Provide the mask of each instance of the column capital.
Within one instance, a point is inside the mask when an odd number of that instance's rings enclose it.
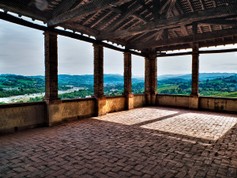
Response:
[[[100,43],[98,42],[97,44],[96,42],[91,45],[94,47],[105,47]]]
[[[57,33],[50,31],[44,31],[43,34],[45,35],[49,34],[48,35],[56,36],[57,38],[58,34]]]
[[[142,51],[145,55],[145,57],[151,59],[155,59],[157,56],[157,51],[153,49],[148,49],[143,51]]]
[[[198,53],[199,55],[199,43],[192,43],[192,52],[194,53]]]

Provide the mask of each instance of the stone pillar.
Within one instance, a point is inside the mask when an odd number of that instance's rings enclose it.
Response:
[[[103,65],[104,61],[103,50],[103,46],[99,44],[93,44],[94,48],[94,96],[96,99],[96,109],[95,107],[96,112],[96,116],[98,116],[105,115],[107,111],[106,108],[106,98],[104,95],[104,69]]]
[[[192,49],[192,89],[189,103],[189,107],[195,109],[199,108],[198,107],[199,88],[199,57],[199,45],[195,43],[194,42]]]
[[[150,53],[145,59],[145,89],[146,101],[147,105],[155,105],[156,103],[157,85],[157,59],[155,53]]]
[[[51,103],[59,100],[58,95],[58,56],[57,39],[57,35],[58,34],[46,31],[44,32],[45,42],[45,100],[47,103]]]
[[[125,107],[127,110],[135,108],[134,107],[133,99],[132,88],[132,77],[131,66],[132,68],[131,61],[131,53],[129,52],[124,52],[124,94],[126,98],[125,101]]]

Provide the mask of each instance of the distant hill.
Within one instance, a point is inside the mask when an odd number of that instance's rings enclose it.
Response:
[[[199,80],[202,81],[209,79],[210,80],[219,78],[223,78],[230,77],[236,75],[237,75],[237,73],[200,73],[199,76]],[[191,80],[191,74],[177,74],[175,75],[162,75],[158,77],[160,81],[163,80]]]
[[[11,74],[1,74],[0,77],[0,88],[9,87],[24,86],[22,87],[26,86],[33,85],[28,83],[32,83],[35,84],[31,87],[36,86],[40,86],[44,85],[44,80],[45,80],[44,76],[26,76]],[[58,81],[60,85],[70,85],[74,86],[89,85],[93,84],[94,76],[92,75],[76,75],[60,74],[58,77]],[[228,80],[235,79],[236,76],[237,78],[237,73],[200,73],[199,76],[199,80],[201,81],[217,79],[224,79],[228,81]],[[168,82],[170,81],[183,82],[191,80],[191,74],[185,74],[181,75],[164,75],[158,76],[158,80],[162,82]],[[123,84],[124,80],[123,76],[118,74],[104,74],[104,83],[107,84],[115,83],[118,84]],[[144,78],[138,77],[133,77],[133,83],[139,83],[144,82]]]

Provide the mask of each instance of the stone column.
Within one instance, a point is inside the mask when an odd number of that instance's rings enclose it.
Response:
[[[199,49],[198,44],[194,44],[192,50],[192,89],[191,96],[198,96],[198,85],[199,81],[198,83],[199,77]]]
[[[198,107],[199,88],[199,57],[199,45],[196,43],[194,43],[192,47],[192,89],[190,98],[189,107],[195,109],[199,108]]]
[[[145,89],[146,101],[147,105],[155,105],[156,103],[157,85],[157,59],[155,53],[150,53],[145,59]]]
[[[46,31],[44,32],[45,42],[45,100],[47,103],[51,103],[59,100],[58,95],[58,56],[57,39],[57,35],[58,34]]]
[[[125,101],[125,108],[128,109],[126,110],[133,109],[134,105],[133,101],[132,86],[132,77],[131,66],[132,68],[131,61],[131,53],[129,52],[124,52],[124,94],[126,98]]]
[[[96,116],[98,116],[105,115],[107,111],[106,108],[106,98],[104,95],[104,69],[103,65],[104,61],[103,50],[103,46],[99,44],[93,44],[94,48],[94,96],[96,99],[96,109],[95,107],[96,112]]]

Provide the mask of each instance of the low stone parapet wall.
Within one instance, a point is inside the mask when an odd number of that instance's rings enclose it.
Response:
[[[46,104],[43,102],[37,102],[39,103],[34,103],[14,104],[0,105],[0,133],[5,132],[12,132],[23,129],[46,125],[47,124],[46,113]]]

